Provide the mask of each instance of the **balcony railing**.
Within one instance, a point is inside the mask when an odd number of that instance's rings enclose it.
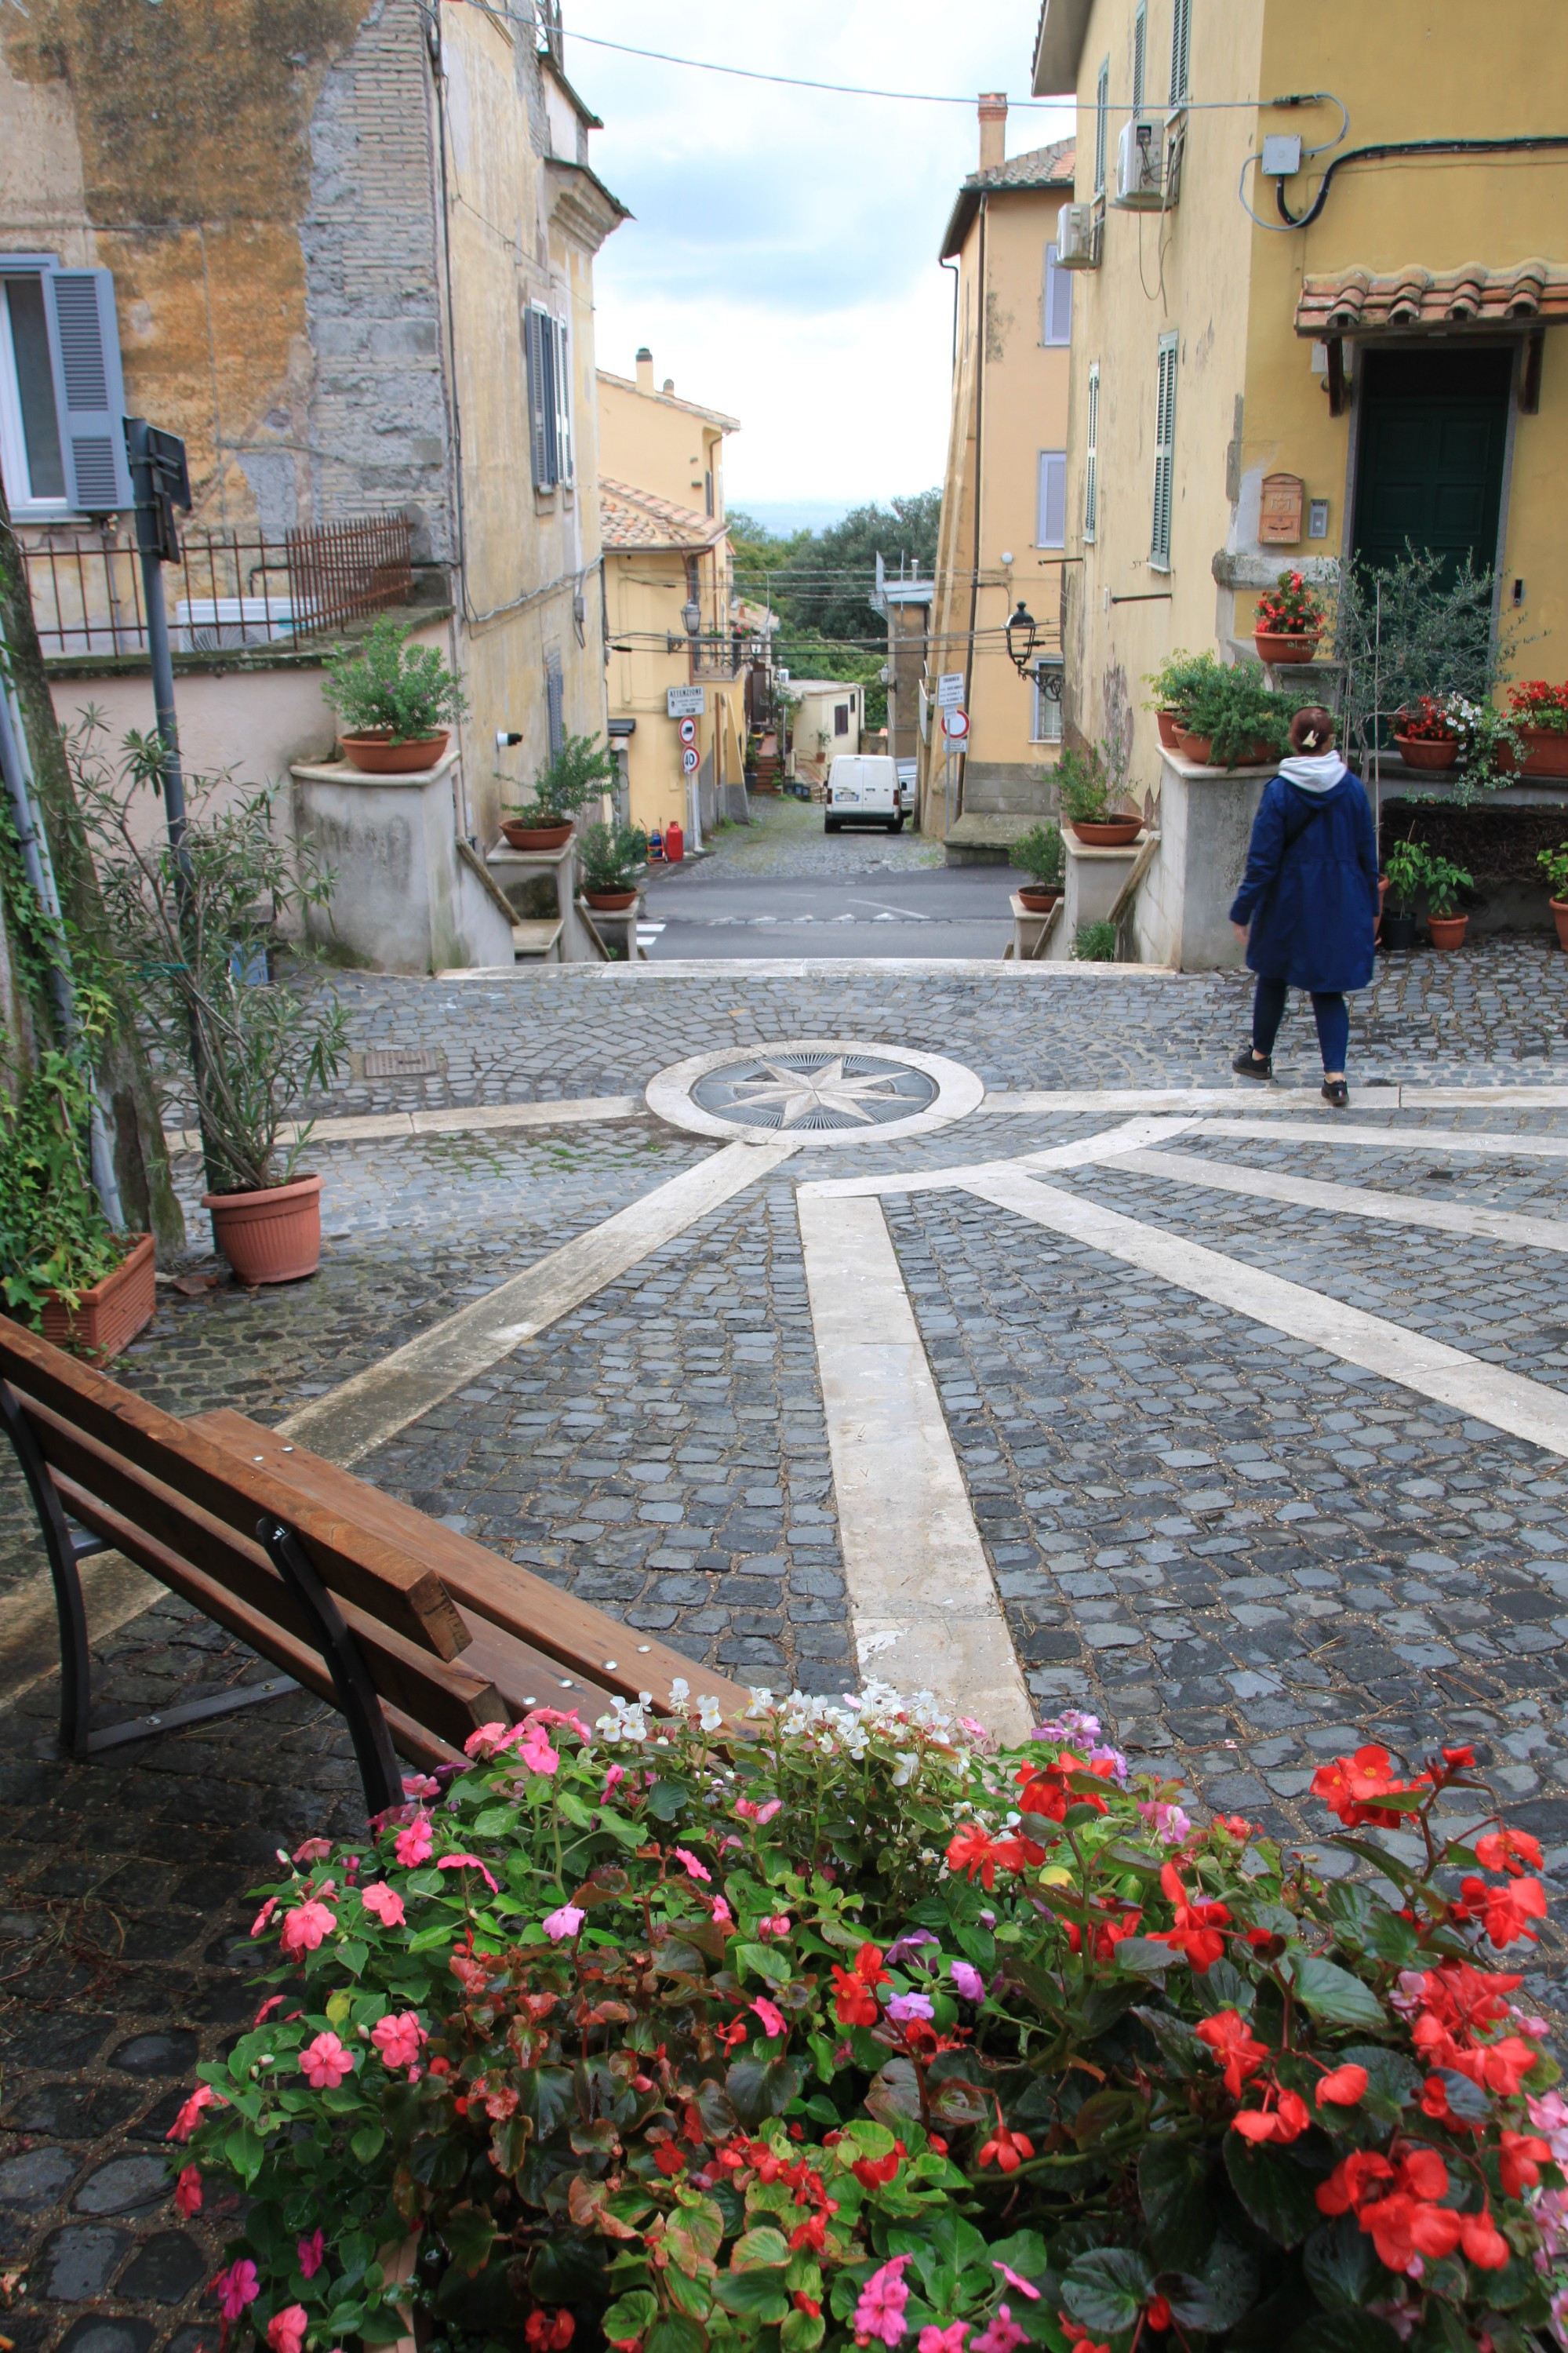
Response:
[[[172,647],[176,653],[218,653],[265,645],[290,645],[340,629],[355,618],[412,598],[412,524],[402,517],[374,517],[288,531],[280,536],[220,532],[185,534],[178,564],[164,570]],[[66,538],[52,531],[21,546],[44,657],[109,658],[145,654],[148,643],[140,564],[131,534],[114,527]]]

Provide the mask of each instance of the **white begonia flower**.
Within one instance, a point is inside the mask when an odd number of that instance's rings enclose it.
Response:
[[[720,1703],[714,1694],[698,1694],[696,1704],[700,1712],[699,1718],[700,1728],[705,1732],[712,1732],[721,1727],[723,1720],[723,1710]]]
[[[690,1695],[690,1686],[683,1676],[673,1679],[670,1687],[670,1694],[673,1704],[678,1707],[683,1706]]]
[[[906,1788],[913,1778],[917,1768],[918,1759],[914,1752],[902,1752],[895,1757],[895,1768],[891,1778],[891,1783],[894,1788]]]

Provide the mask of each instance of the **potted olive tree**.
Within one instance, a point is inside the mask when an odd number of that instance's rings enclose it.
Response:
[[[1047,913],[1062,896],[1065,857],[1065,845],[1060,828],[1048,821],[1033,826],[1011,849],[1010,863],[1031,877],[1031,881],[1019,887],[1018,897],[1025,908],[1033,913]]]
[[[1298,698],[1270,691],[1259,663],[1245,662],[1217,666],[1194,694],[1188,712],[1188,727],[1180,745],[1182,755],[1199,765],[1229,768],[1263,765],[1283,754],[1291,718],[1300,704]]]
[[[138,1003],[164,1071],[184,1071],[201,1134],[215,1242],[243,1283],[293,1282],[314,1272],[320,1260],[320,1174],[298,1174],[310,1140],[308,1124],[283,1140],[282,1130],[303,1095],[328,1087],[344,1058],[345,1017],[334,992],[307,969],[308,949],[296,945],[302,969],[284,982],[264,980],[278,919],[330,900],[334,879],[308,843],[284,845],[274,826],[274,790],[225,798],[226,778],[187,779],[187,821],[178,850],[149,825],[138,794],[161,774],[162,739],[128,735],[119,772],[93,752],[90,733],[69,744],[78,792],[92,834],[112,944],[138,977]]]
[[[601,822],[588,827],[583,834],[580,851],[584,896],[590,906],[604,913],[622,913],[635,902],[641,878],[645,869],[649,848],[647,833],[640,827],[618,824],[612,827]]]
[[[407,646],[410,628],[383,615],[368,630],[360,649],[344,648],[327,660],[323,696],[340,716],[340,744],[352,766],[368,774],[410,774],[432,767],[446,751],[450,723],[466,714],[467,702],[460,681],[435,646]]]
[[[615,756],[593,736],[567,734],[533,786],[531,801],[506,810],[501,830],[511,848],[525,851],[542,851],[562,848],[570,837],[575,818],[617,777]]]

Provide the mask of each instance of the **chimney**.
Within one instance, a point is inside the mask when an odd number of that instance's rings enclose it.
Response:
[[[663,380],[662,390],[664,394],[672,396],[674,392],[674,381],[673,377],[668,377]]]
[[[654,388],[652,353],[647,346],[639,349],[636,354],[636,380],[639,390],[651,394]]]
[[[980,134],[980,169],[986,170],[999,165],[1005,160],[1005,139],[1008,105],[1005,92],[980,93],[978,102]]]

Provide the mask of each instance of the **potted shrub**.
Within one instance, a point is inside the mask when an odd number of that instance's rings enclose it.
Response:
[[[510,847],[525,851],[541,851],[562,848],[571,836],[575,818],[617,777],[615,756],[594,737],[567,735],[533,786],[531,802],[507,809],[501,829]]]
[[[748,1736],[721,1744],[723,1715],[676,1687],[673,1717],[617,1701],[594,1727],[550,1707],[471,1735],[467,1764],[409,1777],[406,1802],[344,1841],[308,1837],[259,1894],[257,2016],[203,2064],[167,2135],[177,2208],[225,2217],[224,2266],[213,2283],[231,2353],[402,2342],[503,2352],[822,2353],[1014,2353],[1295,2345],[1303,2353],[1542,2348],[1564,2295],[1564,2108],[1548,2026],[1517,1990],[1549,1968],[1539,1842],[1506,1820],[1469,1748],[1453,1745],[1408,1767],[1372,1743],[1317,1765],[1309,1801],[1326,1816],[1334,1879],[1239,1816],[1200,1813],[1179,1780],[1133,1766],[1072,1709],[1017,1748],[876,1686],[850,1702],[758,1694]]]
[[[1424,694],[1394,714],[1393,739],[1407,767],[1436,772],[1453,768],[1460,753],[1460,733],[1450,707],[1453,698]]]
[[[1424,846],[1410,839],[1394,844],[1383,862],[1387,889],[1381,919],[1381,944],[1387,952],[1407,952],[1416,945],[1416,902],[1427,879],[1428,859]]]
[[[1521,774],[1562,778],[1568,777],[1568,681],[1555,686],[1542,680],[1525,682],[1510,690],[1510,715],[1523,744],[1523,756],[1519,764]]]
[[[1563,842],[1554,849],[1544,849],[1538,854],[1538,862],[1546,875],[1550,892],[1549,904],[1554,919],[1561,945],[1568,951],[1568,842]]]
[[[1227,768],[1263,765],[1282,755],[1291,718],[1300,703],[1297,697],[1271,692],[1259,664],[1244,662],[1227,666],[1218,664],[1194,694],[1189,711],[1189,726],[1181,742],[1181,754],[1200,765]]]
[[[1154,709],[1160,744],[1167,749],[1179,750],[1182,734],[1186,732],[1192,701],[1220,665],[1213,651],[1193,656],[1178,649],[1145,681],[1151,690],[1150,701],[1144,707]]]
[[[90,1111],[90,1080],[78,1056],[46,1047],[16,1097],[0,1085],[0,1298],[8,1315],[42,1332],[45,1339],[103,1365],[150,1321],[155,1309],[154,1248],[153,1236],[116,1233],[109,1224],[90,1180],[87,1138]],[[90,994],[79,985],[75,996],[79,1014]],[[86,1053],[96,1031],[87,1027],[79,1049]]]
[[[648,838],[641,827],[597,823],[584,831],[580,850],[584,897],[591,907],[605,912],[623,912],[635,903],[648,856]]]
[[[80,737],[71,746],[77,788],[91,830],[113,945],[142,982],[138,1006],[165,1071],[183,1071],[201,1135],[215,1242],[240,1282],[252,1284],[296,1281],[314,1272],[320,1261],[320,1174],[297,1174],[311,1139],[307,1124],[285,1145],[280,1133],[303,1096],[328,1087],[344,1060],[346,1018],[334,993],[305,969],[280,983],[260,982],[276,920],[329,902],[334,879],[309,842],[288,843],[274,825],[275,787],[223,801],[217,778],[187,778],[187,824],[178,854],[138,800],[140,788],[161,772],[162,739],[131,735],[118,777],[84,754]]]
[[[1261,660],[1272,664],[1293,664],[1312,659],[1325,626],[1325,611],[1300,571],[1289,570],[1280,573],[1276,588],[1257,600],[1254,631],[1255,646]]]
[[[1065,748],[1054,772],[1059,807],[1080,841],[1086,847],[1106,848],[1125,847],[1137,839],[1143,823],[1136,814],[1118,813],[1119,776],[1101,747],[1091,746]]]
[[[1458,912],[1459,892],[1474,888],[1472,875],[1450,860],[1428,851],[1425,863],[1425,881],[1428,930],[1434,948],[1446,951],[1457,949],[1463,944],[1468,919],[1467,913]]]
[[[1019,887],[1018,895],[1025,908],[1033,913],[1046,913],[1061,898],[1065,871],[1065,845],[1059,827],[1047,821],[1033,826],[1012,847],[1009,862],[1033,879]]]
[[[384,615],[372,625],[358,649],[347,646],[327,659],[323,695],[339,715],[339,742],[351,765],[366,774],[406,774],[431,768],[446,751],[450,723],[466,714],[467,703],[461,683],[434,646],[406,646],[410,628]]]

